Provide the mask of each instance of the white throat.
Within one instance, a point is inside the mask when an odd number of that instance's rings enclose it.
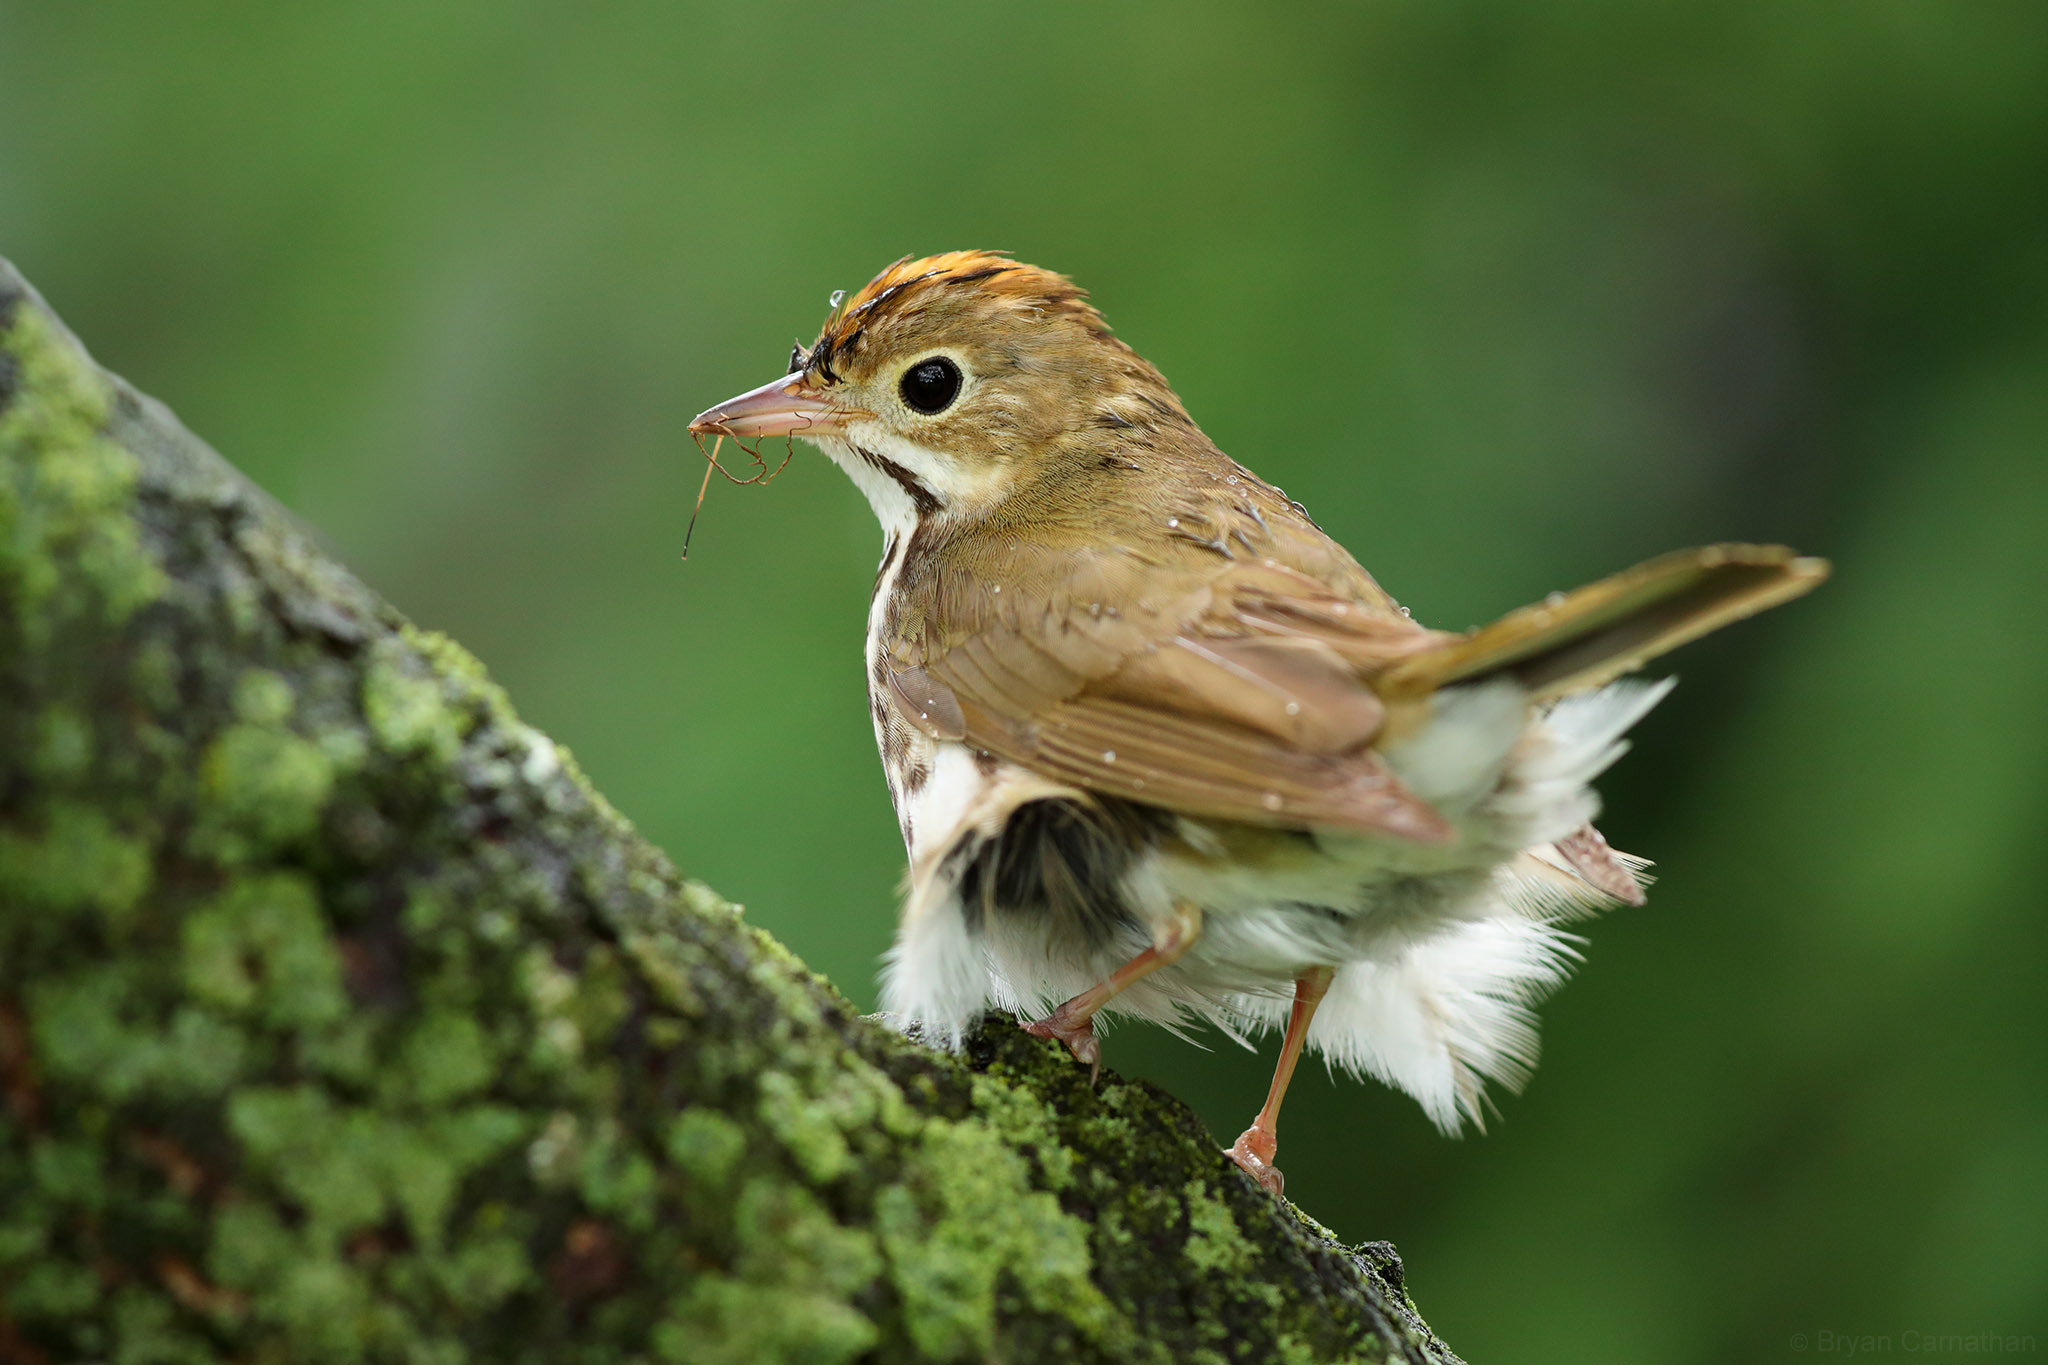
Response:
[[[917,504],[898,478],[862,457],[852,440],[842,436],[818,436],[813,443],[847,475],[868,501],[887,539],[907,536],[916,526],[920,518]],[[923,480],[917,468],[897,460],[898,465]],[[933,463],[930,453],[918,450],[926,465]],[[876,449],[873,445],[861,443],[866,449]]]
[[[951,518],[974,515],[998,500],[1006,473],[999,465],[972,467],[893,432],[877,421],[855,421],[845,433],[813,438],[820,450],[841,467],[866,497],[887,535],[905,535],[921,521],[936,515]]]

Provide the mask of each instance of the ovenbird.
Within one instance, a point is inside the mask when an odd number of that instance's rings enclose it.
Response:
[[[1577,953],[1563,921],[1643,898],[1643,861],[1613,850],[1593,827],[1592,779],[1623,752],[1622,734],[1669,689],[1621,676],[1708,630],[1807,592],[1828,568],[1781,547],[1729,544],[1677,552],[1459,635],[1419,625],[1299,505],[1218,450],[1156,369],[1117,338],[1070,280],[991,252],[899,260],[834,309],[814,345],[794,349],[787,375],[703,412],[689,429],[744,439],[793,435],[813,443],[863,491],[885,531],[865,645],[871,714],[909,861],[908,893],[884,976],[884,1009],[945,1039],[993,1004],[1097,1066],[1096,1015],[1106,1010],[1178,1027],[1205,1019],[1236,1037],[1282,1027],[1282,1050],[1266,1103],[1229,1155],[1275,1193],[1279,1105],[1303,1047],[1407,1091],[1448,1132],[1481,1119],[1484,1082],[1518,1088],[1536,1059],[1531,1003],[1562,980]]]

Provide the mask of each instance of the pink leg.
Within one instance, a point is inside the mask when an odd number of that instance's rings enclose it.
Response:
[[[1279,1196],[1283,1190],[1283,1176],[1274,1163],[1277,1150],[1277,1118],[1281,1104],[1302,1051],[1308,1026],[1334,975],[1334,968],[1316,967],[1306,971],[1296,979],[1293,1006],[1268,1096],[1252,1127],[1246,1130],[1226,1153],[1265,1189]]]
[[[1023,1029],[1037,1036],[1058,1039],[1066,1045],[1076,1059],[1091,1066],[1091,1084],[1100,1071],[1100,1047],[1093,1030],[1093,1015],[1133,983],[1180,958],[1199,937],[1201,924],[1199,911],[1180,906],[1175,921],[1156,936],[1153,945],[1126,962],[1104,981],[1066,1001],[1044,1020],[1022,1024]]]

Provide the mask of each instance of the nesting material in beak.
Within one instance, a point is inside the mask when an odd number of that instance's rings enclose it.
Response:
[[[844,413],[806,384],[802,375],[786,375],[710,408],[693,419],[688,430],[693,434],[708,434],[744,438],[787,436],[807,437],[838,434]]]

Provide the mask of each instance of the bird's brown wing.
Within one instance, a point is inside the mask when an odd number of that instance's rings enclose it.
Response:
[[[1371,748],[1385,712],[1367,677],[1441,639],[1380,601],[1350,596],[1273,560],[1190,552],[1177,556],[1089,556],[1047,580],[1026,565],[1008,565],[1006,594],[977,594],[991,606],[971,630],[895,650],[889,687],[902,713],[929,733],[975,745],[1062,783],[1188,813],[1263,824],[1343,826],[1430,841],[1450,834],[1443,817],[1396,782]]]

